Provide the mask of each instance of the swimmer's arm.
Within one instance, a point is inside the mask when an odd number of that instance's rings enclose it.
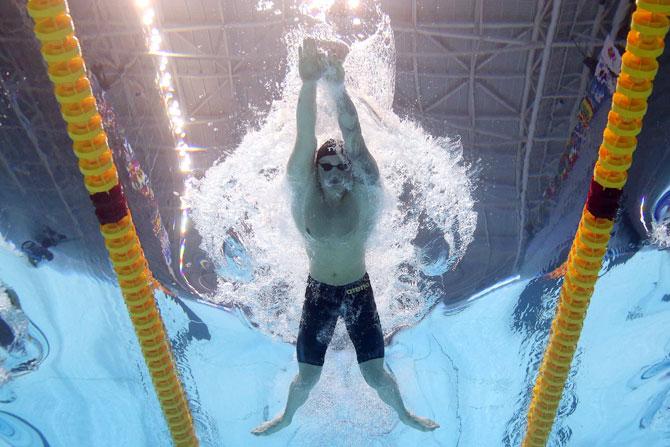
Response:
[[[289,180],[293,182],[306,182],[313,169],[313,159],[317,143],[315,132],[316,118],[316,81],[304,81],[299,96],[297,111],[297,134],[294,148],[288,162],[287,171]]]
[[[379,171],[376,162],[370,153],[364,141],[358,115],[354,104],[343,85],[341,85],[335,95],[338,114],[338,123],[344,139],[346,151],[352,161],[361,163],[366,177],[366,180],[371,183],[377,183],[379,179]]]

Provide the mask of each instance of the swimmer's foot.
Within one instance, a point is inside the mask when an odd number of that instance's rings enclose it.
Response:
[[[267,421],[251,431],[252,434],[259,436],[266,436],[274,433],[288,426],[292,422],[287,418],[285,418],[283,412],[282,414],[269,421]]]
[[[427,418],[420,417],[409,413],[407,415],[401,418],[401,422],[415,429],[426,432],[427,431],[432,431],[440,427],[437,423]]]

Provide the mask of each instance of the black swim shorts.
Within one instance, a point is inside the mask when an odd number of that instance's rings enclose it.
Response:
[[[368,275],[366,273],[363,278],[353,283],[341,286],[334,286],[321,283],[309,276],[308,280],[297,342],[297,358],[299,362],[322,366],[327,348],[331,340],[338,317],[343,318],[349,335],[356,350],[358,364],[376,358],[384,358],[384,342],[381,326]]]

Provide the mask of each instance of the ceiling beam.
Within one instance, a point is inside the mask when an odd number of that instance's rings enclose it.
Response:
[[[594,51],[608,33],[615,33],[619,28],[631,5],[628,0],[620,0],[616,2],[609,2],[605,4],[599,3],[590,33],[586,38],[588,43],[584,53],[589,56],[595,57]],[[574,100],[570,115],[555,117],[555,108],[552,106],[549,133],[556,133],[554,129],[562,129],[559,125],[563,125],[567,136],[575,127],[577,120],[577,113],[580,103],[579,99],[583,97],[591,72],[589,68],[584,65],[580,73],[574,74],[567,84],[562,82],[568,75],[561,76],[561,84],[558,91],[564,91],[577,92],[571,95],[557,94],[556,98],[563,98],[567,96]],[[544,152],[542,158],[542,166],[546,166],[545,172],[554,172],[557,168],[559,157],[554,155],[547,160],[548,145],[544,145]],[[604,28],[605,19],[614,10],[610,31]],[[586,5],[583,0],[578,6],[576,16]],[[570,36],[575,26],[579,26],[579,22],[574,20],[571,30]],[[541,173],[544,179],[552,176]],[[573,85],[576,81],[578,85]]]
[[[234,99],[234,88],[231,84],[232,82],[232,78],[228,77],[221,81],[216,88],[206,93],[194,107],[190,110],[184,110],[184,114],[187,116],[194,116],[218,93],[226,87],[230,87],[231,93],[231,98]],[[186,109],[185,104],[183,109]]]
[[[479,83],[479,85],[492,99],[505,108],[510,111],[515,113],[518,118],[519,110],[505,98],[504,98],[498,93],[493,90],[483,83]]]
[[[78,219],[70,206],[56,180],[56,176],[51,168],[50,158],[44,152],[41,147],[40,142],[32,126],[35,118],[42,122],[48,122],[44,116],[45,110],[39,104],[30,92],[22,92],[23,103],[26,107],[30,107],[31,117],[26,116],[16,96],[10,96],[10,100],[14,113],[23,129],[26,136],[52,183],[66,213],[71,220],[77,233],[77,236],[83,239],[84,235],[83,231]],[[46,139],[51,148],[54,153],[58,151],[52,139]],[[4,89],[4,83],[0,77],[0,82]]]
[[[611,31],[616,32],[622,24],[624,18],[631,4],[628,0],[619,0],[613,19]],[[605,16],[605,10],[603,5],[600,5],[598,9],[598,14],[595,21],[598,26],[594,26],[590,37],[592,42],[589,45],[587,55],[593,56],[593,52],[595,48],[595,41],[597,37],[597,33],[601,26]],[[583,96],[589,77],[590,71],[588,67],[584,66],[579,79],[579,86],[577,91],[579,96]],[[568,130],[570,133],[576,124],[578,110],[580,105],[578,100],[573,106],[569,124]]]
[[[513,21],[505,22],[497,21],[482,22],[482,29],[490,28],[497,29],[531,28],[534,24],[530,22],[520,21]],[[421,24],[425,28],[450,29],[472,29],[476,27],[477,23],[468,21],[460,22],[451,22],[448,21],[444,22],[438,22]]]
[[[576,100],[579,95],[573,95],[569,98],[565,95],[560,94],[562,82],[565,78],[567,64],[569,59],[568,55],[570,51],[566,49],[563,54],[559,78],[559,85],[557,95],[544,95],[543,100],[551,99],[551,104],[549,107],[549,118],[545,120],[548,124],[545,132],[552,135],[555,131],[555,126],[564,121],[555,119],[557,109],[561,109],[561,101],[565,102],[566,99],[570,99],[575,100],[575,107],[580,103]],[[591,0],[580,0],[576,7],[574,7],[574,13],[569,30],[568,35],[574,39],[576,25],[577,19],[584,9],[586,3],[591,3]],[[591,28],[591,32],[587,39],[592,42],[595,41],[605,9],[604,3],[599,3],[596,16],[595,25]],[[544,167],[547,154],[547,144],[543,145],[542,160],[540,166]],[[588,50],[587,55],[591,54],[593,50],[593,45]],[[571,129],[567,128],[564,132],[569,133]],[[582,71],[587,67],[582,63]],[[581,86],[577,93],[581,96]]]
[[[229,55],[211,54],[199,52],[197,53],[171,52],[173,51],[158,50],[160,51],[148,52],[138,52],[141,54],[148,54],[158,56],[165,56],[169,58],[180,59],[188,59],[199,60],[203,59],[208,60],[215,60],[252,61],[256,60],[259,61],[264,60],[260,57],[254,57]],[[123,53],[128,53],[128,51],[123,51]]]
[[[518,130],[519,138],[523,138],[526,134],[527,128],[527,120],[528,104],[532,83],[535,60],[535,49],[530,49],[527,55],[524,87],[521,99],[521,103]],[[534,45],[540,45],[539,39],[540,29],[547,11],[545,8],[548,6],[547,0],[540,0],[537,4],[537,10],[535,16],[533,29],[530,38],[530,42]],[[520,158],[521,150],[517,147],[516,174],[516,182],[518,194],[521,194],[521,173],[518,168],[521,162]],[[519,245],[517,248],[517,253],[521,242],[521,236],[519,236]],[[519,206],[519,214],[525,212]]]
[[[481,73],[475,72],[475,78],[483,80],[498,80],[521,79],[525,79],[525,73],[511,72],[507,73],[503,72],[497,73]],[[463,79],[466,75],[458,73],[436,73],[424,72],[419,74],[420,77],[424,77],[438,79]],[[402,70],[396,70],[397,74],[413,75],[414,71]],[[185,75],[185,77],[197,77],[201,75]]]
[[[442,52],[434,51],[398,51],[396,55],[400,56],[430,58],[448,58],[461,56],[484,55],[494,56],[506,53],[521,53],[545,48],[543,43],[539,42],[534,44],[527,44],[523,46],[511,45],[500,48],[481,48],[476,50],[466,51],[454,51],[450,52],[446,50]],[[169,58],[177,58],[198,60],[251,61],[261,61],[265,59],[259,56],[239,55],[225,55],[210,53],[206,53],[199,51],[193,53],[162,50],[151,52],[147,51],[129,50],[126,48],[117,48],[111,47],[106,51],[110,54],[137,55],[144,55],[165,56]],[[572,41],[559,41],[552,44],[552,48],[574,48],[576,44]],[[601,41],[595,41],[594,44],[601,44]],[[589,44],[591,42],[581,41],[581,43]]]
[[[440,40],[434,36],[423,36],[445,50],[443,56],[449,57],[450,59],[455,61],[458,64],[465,70],[469,69],[467,64],[465,63],[454,54],[454,50],[445,43]],[[417,55],[417,51],[415,47],[412,52]],[[416,38],[417,34],[413,33],[414,38]]]
[[[413,65],[413,73],[417,107],[418,107],[419,113],[423,114],[423,106],[419,79],[418,68],[418,63],[417,58],[415,55],[412,59]],[[412,48],[414,53],[417,54],[417,35],[416,31],[417,27],[417,0],[412,0],[412,22],[414,30],[412,34]]]
[[[478,113],[476,117],[480,121],[516,121],[520,118],[517,113],[512,114],[494,113]],[[442,113],[444,112],[431,112],[429,111],[431,115],[445,119],[449,119],[466,118],[470,119],[465,112],[460,113],[458,112]],[[515,141],[523,141],[525,140],[519,139],[515,139]],[[514,138],[514,135],[508,136],[509,137]]]
[[[231,53],[230,48],[229,41],[226,28],[221,31],[224,42],[223,45],[225,48],[226,54],[229,58],[227,64],[229,81],[228,83],[230,90],[231,98],[235,98],[235,94],[233,73],[237,67],[233,68],[231,59],[230,58]],[[222,2],[217,2],[220,21],[223,25],[227,22],[227,18],[224,14],[223,9]]]
[[[284,25],[284,19],[280,20],[270,20],[259,22],[242,22],[214,23],[208,24],[204,23],[192,24],[165,23],[161,25],[161,32],[170,33],[174,33],[200,31],[209,31],[225,29],[263,29],[271,26]]]
[[[463,80],[454,86],[434,101],[423,109],[423,112],[428,112],[434,110],[438,106],[445,101],[450,97],[457,92],[464,86],[468,83],[468,80]]]
[[[476,34],[453,31],[449,31],[442,29],[432,29],[421,26],[422,27],[417,26],[416,31],[419,34],[429,36],[438,36],[452,39],[471,40],[476,41],[481,40],[482,42],[515,45],[522,46],[526,44],[525,41],[507,37],[499,36],[480,36]],[[403,26],[393,26],[394,31],[414,32],[414,29]]]
[[[475,129],[466,125],[460,125],[446,119],[444,117],[437,115],[431,116],[428,114],[423,116],[430,117],[433,121],[438,121],[445,124],[449,127],[460,131],[469,132],[487,137],[496,138],[500,140],[499,144],[518,144],[518,139],[504,133],[475,127]],[[463,116],[453,116],[454,119],[463,118]],[[508,155],[512,157],[513,153]],[[477,142],[473,142],[475,145]]]
[[[477,55],[473,54],[470,58],[469,77],[469,84],[468,107],[470,118],[470,124],[473,129],[476,128],[476,114],[477,112],[475,102],[475,90],[476,80],[475,75],[477,64]],[[482,41],[483,4],[483,0],[475,0],[474,11],[474,25],[475,23],[474,33],[479,37],[473,45],[475,49],[479,48]]]
[[[528,42],[524,46],[512,45],[506,45],[502,47],[490,48],[481,48],[476,50],[462,51],[455,51],[449,52],[445,50],[444,52],[430,51],[413,52],[411,51],[397,51],[398,56],[412,56],[432,58],[439,57],[469,56],[473,54],[480,55],[496,55],[506,53],[527,52],[533,50],[544,49],[544,42],[538,42],[532,43]],[[572,41],[554,41],[551,48],[574,48],[576,43]],[[592,42],[597,45],[602,43],[600,40]],[[591,42],[585,40],[580,43],[590,44]]]
[[[484,21],[481,25],[483,29],[493,28],[494,29],[514,29],[525,28],[532,29],[534,26],[534,22],[520,21]],[[462,22],[451,21],[427,23],[422,24],[422,27],[427,28],[437,28],[442,29],[446,28],[451,29],[472,29],[477,25],[473,22],[467,21]],[[583,26],[590,29],[594,24],[594,20],[575,21],[576,26]]]
[[[525,239],[526,205],[526,199],[530,160],[530,156],[532,151],[533,139],[535,135],[541,99],[544,89],[544,85],[551,52],[551,45],[554,39],[560,14],[561,0],[553,0],[550,23],[545,38],[545,45],[542,55],[539,78],[536,86],[529,127],[526,140],[521,183],[521,199],[519,229],[519,242],[515,256],[514,269],[518,268],[521,257],[522,249]]]
[[[230,122],[234,117],[228,114],[222,114],[220,115],[198,115],[189,117],[185,122],[185,127],[192,125],[203,125],[201,124],[213,125],[218,122]]]
[[[525,128],[526,114],[532,81],[532,76],[533,66],[535,59],[535,47],[529,50],[527,57],[524,88],[522,95],[520,112],[521,112],[519,127],[519,135],[521,136],[525,135],[526,127]],[[538,42],[539,32],[545,13],[546,0],[541,0],[537,5],[538,9],[535,18],[533,30],[529,41],[539,48],[541,43]]]

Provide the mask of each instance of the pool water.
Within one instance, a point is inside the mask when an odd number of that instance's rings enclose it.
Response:
[[[387,347],[386,360],[410,409],[437,421],[442,427],[429,434],[406,428],[365,383],[358,370],[352,345],[329,349],[321,380],[288,428],[264,439],[255,437],[249,431],[284,408],[287,388],[297,369],[294,346],[256,330],[242,315],[204,303],[177,300],[159,293],[157,297],[169,333],[203,446],[518,446],[523,435],[530,392],[543,351],[561,280],[544,277],[518,280],[451,307],[439,303],[419,324],[398,333]],[[23,353],[4,351],[4,357],[23,355],[30,366],[21,371],[4,370],[4,382],[0,387],[0,446],[168,446],[170,440],[118,288],[86,274],[68,272],[68,259],[56,253],[56,261],[34,268],[6,243],[0,247],[0,277],[18,293],[24,318],[29,321]],[[597,285],[549,446],[670,446],[670,271],[670,252],[644,248],[622,264],[611,262]],[[372,278],[373,287],[382,279]]]

